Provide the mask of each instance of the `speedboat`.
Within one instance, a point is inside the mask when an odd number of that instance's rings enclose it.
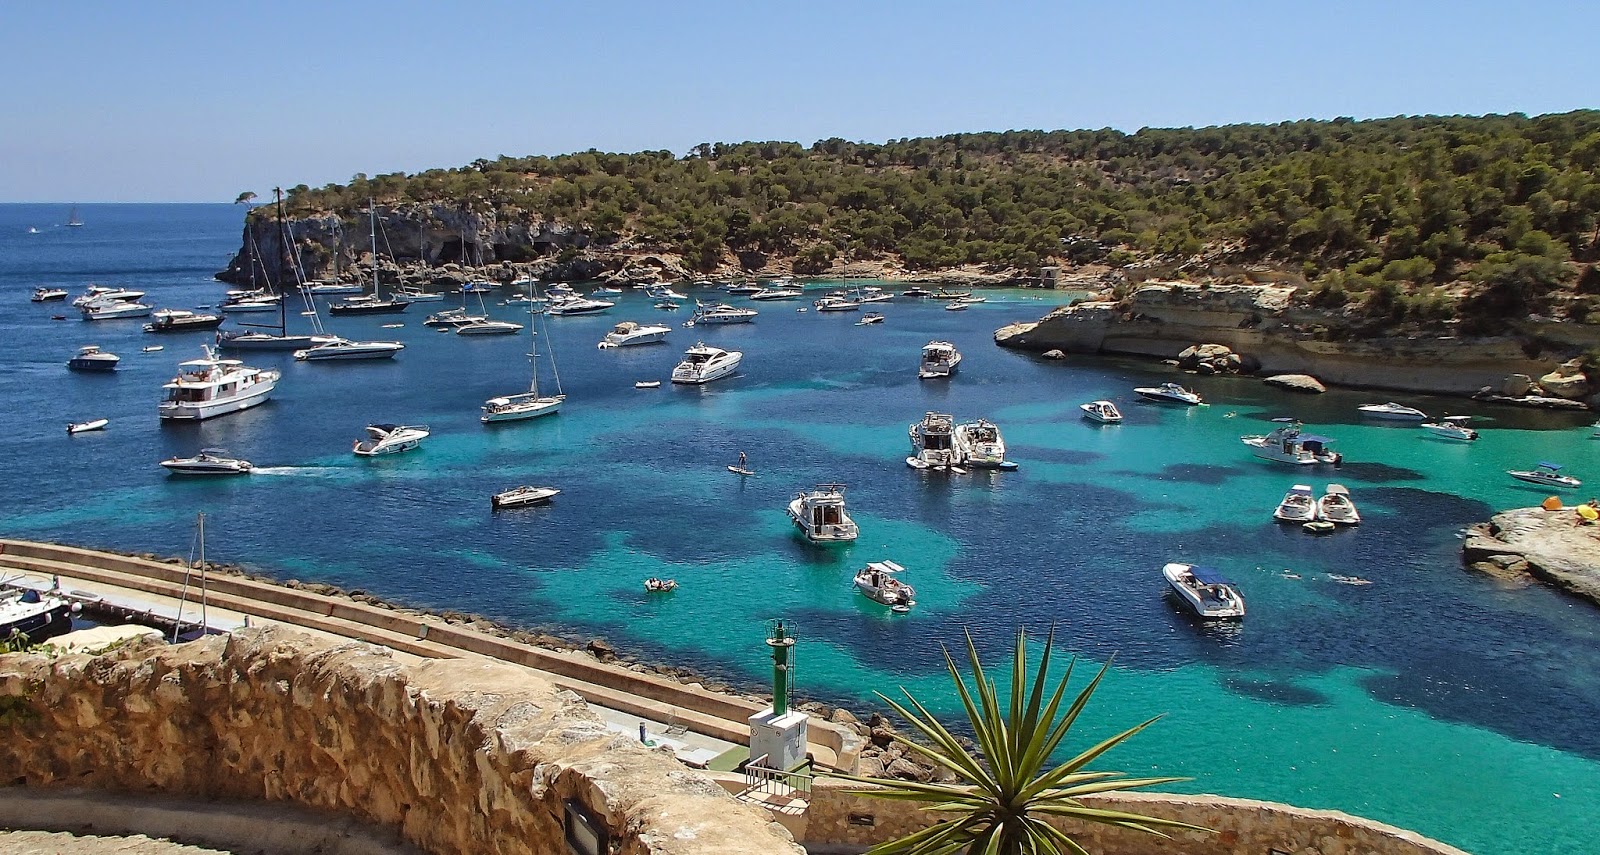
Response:
[[[1451,440],[1464,441],[1473,441],[1479,438],[1478,432],[1465,426],[1464,422],[1470,420],[1470,416],[1450,416],[1446,415],[1436,422],[1423,422],[1419,426],[1432,435]]]
[[[430,435],[430,429],[424,425],[373,424],[367,427],[368,438],[355,440],[352,451],[355,455],[370,457],[400,453],[418,448],[421,441]]]
[[[946,341],[931,341],[922,348],[918,375],[920,379],[933,379],[949,377],[956,372],[962,357],[953,344]]]
[[[591,293],[591,297],[596,297],[619,296],[623,293],[622,289],[614,287],[602,286],[594,289]]]
[[[916,286],[904,289],[901,293],[901,296],[911,298],[928,298],[934,296],[932,291]]]
[[[884,292],[882,288],[874,286],[866,286],[855,290],[854,297],[855,301],[863,304],[881,302],[891,302],[894,298],[894,294]]]
[[[988,299],[983,296],[975,296],[970,294],[966,296],[957,298],[955,302],[971,305],[985,303]]]
[[[1006,447],[1000,430],[997,425],[980,418],[978,421],[956,425],[953,432],[954,448],[959,459],[969,466],[985,468],[1014,469],[1016,464],[1005,460]]]
[[[468,336],[504,335],[515,334],[521,331],[525,326],[513,322],[497,320],[492,320],[485,318],[455,327],[455,334]]]
[[[31,301],[36,302],[41,302],[64,301],[69,294],[66,289],[41,287],[32,292]]]
[[[1124,418],[1113,402],[1105,400],[1099,400],[1079,405],[1085,417],[1103,423],[1119,423]]]
[[[727,351],[698,341],[694,346],[688,349],[683,360],[674,369],[671,375],[671,382],[678,384],[703,384],[728,376],[737,370],[742,360],[742,351]]]
[[[483,281],[474,281],[463,284],[458,292],[464,295],[491,293],[495,287],[494,283]]]
[[[218,314],[197,313],[192,311],[171,309],[160,309],[152,313],[152,322],[144,325],[144,331],[148,333],[165,333],[215,329],[223,323],[224,317]]]
[[[101,430],[105,428],[109,421],[107,418],[101,418],[79,423],[69,423],[66,428],[66,432],[70,435]]]
[[[1580,480],[1571,476],[1558,474],[1563,465],[1549,462],[1539,462],[1533,470],[1507,470],[1507,474],[1514,478],[1528,483],[1557,488],[1577,488],[1583,484]]]
[[[1197,405],[1202,403],[1202,398],[1196,393],[1187,389],[1176,383],[1167,382],[1155,387],[1138,387],[1133,390],[1142,397],[1158,402]]]
[[[472,315],[463,307],[442,310],[429,315],[423,322],[425,326],[453,328],[466,325],[487,319],[485,315]]]
[[[1340,525],[1359,525],[1361,518],[1347,488],[1339,484],[1327,484],[1325,493],[1318,501],[1318,516],[1323,521]]]
[[[293,355],[297,360],[308,361],[362,360],[391,358],[406,345],[397,341],[354,341],[336,337],[334,340],[306,349],[295,351]]]
[[[615,302],[582,297],[575,297],[551,302],[548,309],[548,314],[558,316],[590,314],[603,312],[615,306]]]
[[[1337,465],[1342,462],[1342,456],[1330,450],[1328,444],[1333,442],[1332,438],[1302,433],[1302,424],[1297,419],[1273,419],[1283,424],[1265,435],[1251,435],[1241,436],[1241,442],[1250,447],[1255,456],[1269,461],[1303,465],[1323,463]]]
[[[880,324],[884,322],[885,317],[881,312],[866,312],[860,319],[856,325],[860,326],[865,325]]]
[[[1282,522],[1304,523],[1317,519],[1318,507],[1310,486],[1297,484],[1291,488],[1274,512],[1273,517]]]
[[[229,457],[223,449],[203,449],[199,454],[186,458],[176,457],[161,461],[160,465],[166,468],[171,474],[205,476],[249,474],[253,465],[246,460]]]
[[[630,321],[625,321],[614,326],[612,330],[606,334],[597,346],[601,348],[611,348],[642,344],[662,342],[671,330],[669,326],[653,325],[643,325]]]
[[[78,307],[84,320],[99,320],[149,316],[154,309],[150,305],[127,301],[108,298],[89,302]]]
[[[663,284],[648,285],[645,289],[645,294],[653,299],[680,300],[687,299],[686,295],[677,292],[668,286]]]
[[[936,299],[942,299],[955,301],[960,300],[967,300],[973,296],[971,291],[948,291],[942,288],[930,295]]]
[[[943,469],[959,465],[960,461],[954,445],[953,428],[953,418],[950,414],[927,412],[921,420],[910,425],[908,430],[913,453],[911,457],[906,458],[907,465],[917,469]]]
[[[562,491],[556,488],[524,485],[491,496],[491,509],[496,510],[507,508],[522,507],[547,503]]]
[[[897,613],[907,613],[915,604],[915,589],[910,585],[900,581],[894,574],[904,572],[904,567],[892,561],[870,562],[854,576],[854,582],[856,589],[871,600],[887,606]]]
[[[71,631],[73,614],[81,608],[55,591],[41,591],[29,589],[0,589],[0,641],[9,641],[18,636],[25,636],[29,643],[38,643]]]
[[[762,291],[763,287],[757,284],[749,282],[729,284],[723,288],[729,295],[744,296],[748,296],[753,295]]]
[[[278,370],[249,367],[237,360],[217,358],[210,347],[203,347],[205,358],[180,363],[178,375],[163,386],[167,394],[158,407],[159,418],[178,420],[201,420],[253,407],[267,400],[281,374]]]
[[[664,311],[677,311],[680,307],[677,302],[670,300],[659,300],[653,304],[656,309]]]
[[[796,286],[783,286],[773,282],[773,285],[759,290],[749,295],[749,299],[759,301],[769,301],[795,299],[801,298],[804,294],[803,289]]]
[[[1169,585],[1183,603],[1199,617],[1209,619],[1242,619],[1245,614],[1245,604],[1235,586],[1217,571],[1192,565],[1174,562],[1166,564],[1163,569],[1163,574]]]
[[[788,513],[797,528],[812,542],[826,543],[855,541],[859,533],[858,527],[846,512],[843,493],[845,486],[837,484],[822,484],[814,491],[799,493],[787,506]]]
[[[353,294],[362,294],[365,290],[365,285],[357,283],[325,282],[311,282],[307,284],[306,289],[310,294],[319,296]]]
[[[844,297],[834,296],[826,296],[813,302],[813,306],[820,312],[830,312],[857,311],[861,305],[857,302]]]
[[[72,301],[72,306],[81,308],[87,304],[103,300],[132,302],[137,301],[144,296],[146,292],[91,284],[84,293]]]
[[[81,348],[78,354],[67,362],[67,367],[72,370],[85,371],[111,371],[116,369],[121,359],[116,355],[102,350],[98,345],[88,345]]]
[[[350,296],[343,301],[329,304],[328,310],[331,315],[361,315],[394,314],[404,312],[409,305],[409,301],[398,295],[392,295],[389,300],[383,300],[373,295]]]
[[[755,309],[738,308],[722,303],[701,303],[697,301],[695,312],[685,325],[747,323],[753,321],[758,313]]]
[[[1427,419],[1427,414],[1420,410],[1393,402],[1389,402],[1381,404],[1371,404],[1363,405],[1357,408],[1364,416],[1380,419],[1410,421],[1423,421]]]

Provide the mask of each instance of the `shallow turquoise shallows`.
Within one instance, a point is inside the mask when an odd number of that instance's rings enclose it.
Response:
[[[1346,392],[1299,398],[1247,379],[1178,378],[1156,362],[1074,357],[1056,363],[994,347],[994,328],[1043,315],[1057,299],[1004,290],[962,313],[928,300],[884,304],[885,324],[858,327],[856,313],[796,312],[808,303],[758,303],[755,324],[691,329],[632,290],[606,315],[547,319],[537,343],[568,397],[558,416],[487,428],[477,420],[484,399],[527,389],[529,338],[451,336],[420,325],[431,303],[395,317],[333,318],[333,331],[353,338],[397,338],[408,345],[391,363],[308,365],[274,353],[246,358],[285,373],[269,405],[192,426],[158,424],[160,387],[209,335],[145,336],[140,321],[81,322],[69,307],[28,303],[33,287],[104,282],[145,289],[158,307],[216,304],[226,287],[209,279],[237,247],[241,210],[227,205],[78,206],[84,228],[63,229],[69,206],[7,205],[0,220],[0,533],[122,549],[188,553],[197,511],[208,513],[208,555],[424,606],[482,613],[513,624],[605,636],[621,647],[754,686],[768,675],[763,621],[782,616],[797,625],[800,693],[864,710],[902,685],[947,714],[955,710],[939,647],[960,651],[967,628],[992,667],[1003,668],[1013,627],[1047,631],[1089,671],[1116,657],[1074,747],[1157,714],[1166,716],[1101,765],[1195,779],[1179,788],[1338,809],[1415,829],[1480,854],[1592,851],[1600,830],[1600,609],[1540,588],[1510,589],[1459,567],[1461,530],[1503,508],[1537,504],[1547,493],[1518,485],[1503,470],[1556,460],[1600,491],[1600,447],[1583,417],[1495,408],[1428,396]],[[930,410],[998,422],[1019,470],[946,476],[907,469],[907,426]],[[1250,612],[1239,627],[1199,626],[1164,594],[1161,565],[1174,559],[1218,567],[1239,583]],[[1320,537],[1272,523],[1271,510],[1292,484],[1347,484],[1365,519],[1361,527]],[[840,481],[863,534],[855,545],[818,548],[798,539],[783,510],[796,491]],[[1253,459],[1239,440],[1291,415],[1337,441],[1344,467],[1296,469]],[[1474,415],[1483,439],[1468,446],[1357,418],[1356,406],[1393,398],[1435,413]],[[746,354],[739,374],[702,388],[635,389],[635,381],[665,379],[685,348],[700,340]],[[911,615],[895,616],[851,590],[853,571],[880,558],[902,563],[920,601]],[[348,450],[369,422],[427,423],[435,432],[418,453],[365,461]],[[170,479],[157,461],[220,446],[256,463],[253,476],[215,481]],[[669,343],[605,351],[594,345],[619,320],[669,322]],[[918,349],[932,338],[952,340],[966,357],[953,380],[917,381]],[[489,495],[525,482],[563,490],[550,507],[490,513]],[[1132,387],[1187,379],[1211,404],[1180,409],[1138,401]],[[111,376],[68,373],[65,361],[87,343],[123,357]],[[1115,399],[1128,419],[1107,427],[1081,419],[1080,402]],[[502,288],[485,303],[495,317],[526,320]],[[67,437],[66,422],[110,418],[106,432]],[[643,579],[675,577],[677,592],[646,595]],[[755,476],[727,472],[743,450]]]

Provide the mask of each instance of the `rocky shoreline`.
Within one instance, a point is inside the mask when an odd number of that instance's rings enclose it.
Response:
[[[1546,508],[1534,507],[1508,510],[1494,515],[1491,520],[1471,527],[1462,547],[1462,560],[1466,567],[1516,585],[1544,583],[1600,606],[1600,525],[1586,519],[1573,507]]]

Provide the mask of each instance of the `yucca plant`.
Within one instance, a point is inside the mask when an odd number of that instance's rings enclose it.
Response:
[[[839,774],[835,777],[876,787],[851,792],[875,798],[924,803],[923,810],[948,816],[930,827],[873,847],[867,855],[1045,855],[1050,852],[1089,855],[1088,851],[1046,820],[1061,816],[1164,836],[1161,828],[1206,829],[1172,820],[1089,806],[1078,800],[1085,795],[1165,784],[1187,779],[1171,777],[1131,778],[1120,772],[1087,771],[1087,765],[1157,720],[1158,716],[1102,741],[1055,768],[1045,769],[1049,759],[1067,736],[1109,668],[1109,661],[1062,712],[1075,659],[1046,699],[1054,632],[1049,633],[1036,673],[1029,683],[1025,632],[1018,629],[1008,705],[1003,708],[994,683],[986,678],[970,634],[965,635],[974,684],[970,689],[947,649],[944,657],[982,755],[975,756],[910,693],[902,688],[910,707],[878,692],[880,697],[927,739],[926,745],[895,735],[906,748],[956,775],[954,783],[922,783]]]

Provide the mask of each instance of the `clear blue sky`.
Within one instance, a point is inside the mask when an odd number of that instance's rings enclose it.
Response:
[[[1600,106],[1596,7],[1584,2],[1181,2],[1008,3],[665,0],[654,2],[211,2],[19,2],[6,2],[0,39],[0,201],[231,201],[240,191],[348,180],[350,176],[461,165],[486,156],[667,149],[681,154],[697,142],[841,137],[867,141],[975,130],[1192,126],[1316,117],[1507,112],[1541,113]]]

